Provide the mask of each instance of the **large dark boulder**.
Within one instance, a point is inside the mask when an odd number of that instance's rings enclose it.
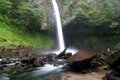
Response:
[[[78,51],[76,54],[75,54],[68,58],[67,61],[69,63],[71,63],[75,61],[81,61],[85,59],[90,58],[96,54],[83,50]]]
[[[109,52],[109,54],[105,59],[105,61],[108,65],[109,63],[109,67],[110,66],[112,70],[106,77],[107,80],[120,80],[120,50],[115,50],[117,51],[113,51]]]
[[[87,72],[91,70],[97,70],[99,66],[103,66],[104,64],[103,60],[101,59],[100,55],[95,54],[88,51],[81,50],[74,55],[67,59],[68,65],[68,69],[73,71],[80,72]]]
[[[68,67],[69,66],[68,68],[73,71],[78,71],[76,72],[80,71],[78,72],[83,72],[87,70],[87,68],[88,70],[90,66],[91,68],[90,64],[91,64],[90,60],[91,62],[91,57],[92,57],[95,55],[91,53],[83,50],[81,50],[75,54],[67,59],[68,64],[69,63]],[[88,65],[89,65],[89,66],[88,67]]]
[[[120,80],[120,50],[115,50],[117,51],[112,51],[111,54],[106,57],[105,60],[106,63],[110,65],[108,66],[110,66],[112,70],[106,77],[107,79],[105,80]]]
[[[105,58],[105,62],[110,65],[111,68],[120,72],[120,50],[116,50],[118,51],[113,51],[115,52]]]

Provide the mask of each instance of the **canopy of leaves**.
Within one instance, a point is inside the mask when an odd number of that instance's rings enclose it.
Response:
[[[10,24],[18,28],[24,29],[26,31],[31,33],[40,32],[41,27],[42,23],[43,19],[42,21],[43,16],[42,11],[41,12],[39,8],[37,8],[30,3],[31,0],[0,0],[0,12],[1,18],[0,20],[2,20],[7,17],[9,18],[9,22],[8,20],[9,24]]]
[[[41,29],[42,23],[43,25],[44,18],[42,9],[38,8],[40,7],[35,5],[38,5],[33,3],[36,3],[33,1],[39,1],[37,0],[0,0],[0,46],[4,47],[11,46],[11,45],[14,46],[20,46],[18,45],[26,46],[30,46],[43,49],[48,48],[50,48],[53,43],[51,39],[46,34],[45,35]]]
[[[116,22],[120,23],[120,1],[118,0],[74,0],[70,1],[72,0],[68,0],[63,2],[65,3],[62,5],[66,6],[63,8],[63,16],[67,15],[68,17],[69,15],[69,20],[71,16],[72,20],[68,23],[69,27],[70,25],[75,27],[74,28],[82,27],[86,27],[87,26],[91,32],[92,32],[97,29],[102,31],[103,32],[107,30],[105,29],[110,29],[110,27],[111,23],[115,21]],[[63,20],[63,22],[67,21],[67,19],[65,20]],[[78,31],[81,29],[77,29]],[[116,34],[118,32],[117,30]]]
[[[109,43],[109,41],[114,41],[112,44],[117,44],[117,48],[118,46],[120,49],[120,43],[118,44],[118,43],[120,40],[120,38],[119,37],[115,37],[114,36],[119,36],[120,34],[120,4],[120,0],[64,0],[64,3],[62,3],[63,7],[62,10],[63,24],[65,25],[64,30],[65,36],[69,38],[66,40],[69,40],[73,39],[78,45],[82,38],[83,37],[87,36],[88,37],[92,36],[101,37],[110,36],[112,39],[105,42]],[[111,24],[113,24],[114,23],[118,24],[112,28],[111,29]],[[91,40],[91,43],[94,43],[94,40]],[[83,38],[83,42],[86,42]],[[72,38],[70,37],[73,36]],[[116,40],[115,42],[114,40]],[[66,16],[68,17],[65,17]],[[89,39],[88,40],[89,42]]]

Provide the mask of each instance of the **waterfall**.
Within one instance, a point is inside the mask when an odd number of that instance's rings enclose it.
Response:
[[[62,27],[61,23],[60,14],[56,0],[52,0],[53,13],[51,13],[55,15],[54,16],[56,23],[57,31],[58,45],[58,49],[59,51],[63,51],[65,48],[64,40],[63,36]]]

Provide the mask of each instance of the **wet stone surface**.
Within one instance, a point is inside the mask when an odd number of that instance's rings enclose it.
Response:
[[[21,78],[28,76],[28,79],[25,80],[29,80],[31,78],[35,78],[39,80],[40,80],[39,76],[45,77],[43,78],[41,79],[44,80],[61,80],[60,75],[62,74],[61,70],[62,68],[62,71],[66,71],[77,72],[83,74],[91,73],[94,71],[111,70],[113,70],[109,73],[106,73],[105,79],[113,79],[117,80],[118,77],[119,79],[118,75],[120,75],[119,70],[120,54],[120,50],[118,50],[106,52],[103,55],[101,52],[101,55],[95,54],[88,51],[79,50],[76,54],[72,55],[72,53],[68,53],[67,54],[66,49],[59,53],[59,55],[53,54],[55,53],[50,53],[46,55],[35,55],[33,49],[29,48],[30,49],[21,48],[20,46],[20,48],[4,50],[0,50],[2,52],[3,52],[1,56],[0,61],[0,72],[1,76],[0,79],[3,80],[8,80],[10,79],[5,77],[15,76],[11,78],[13,78],[21,76]],[[34,74],[34,76],[29,77],[28,74]],[[69,80],[73,80],[71,79],[66,79]],[[4,53],[6,54],[3,55],[3,53]],[[40,69],[35,69],[38,68]],[[7,55],[6,53],[7,51]],[[9,51],[9,55],[8,53]],[[66,65],[67,63],[67,67]],[[34,73],[35,71],[35,75]],[[48,76],[46,77],[44,76]],[[15,80],[14,78],[13,80]],[[19,78],[18,80],[20,80]],[[114,66],[115,65],[117,66]]]

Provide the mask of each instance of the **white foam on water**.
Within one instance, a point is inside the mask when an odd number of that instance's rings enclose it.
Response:
[[[79,49],[72,47],[66,49],[66,53],[70,53],[68,52],[72,53],[72,55],[78,52],[79,50]],[[49,50],[51,51],[47,51],[43,53],[46,54],[53,53],[58,55],[58,53],[59,55],[61,51],[62,53],[63,49],[62,51],[56,50]]]
[[[0,76],[0,80],[10,80],[10,78],[2,76]]]
[[[71,48],[67,48],[66,53],[70,53],[68,52],[72,53],[72,55],[77,53],[79,50],[77,48],[69,47]]]
[[[65,66],[67,64],[55,66],[52,64],[46,64],[42,67],[35,68],[38,70],[33,71],[33,75],[35,76],[49,74],[47,73],[56,72],[54,71],[58,72],[63,70],[61,68]]]
[[[0,63],[2,60],[4,59],[0,59]]]

